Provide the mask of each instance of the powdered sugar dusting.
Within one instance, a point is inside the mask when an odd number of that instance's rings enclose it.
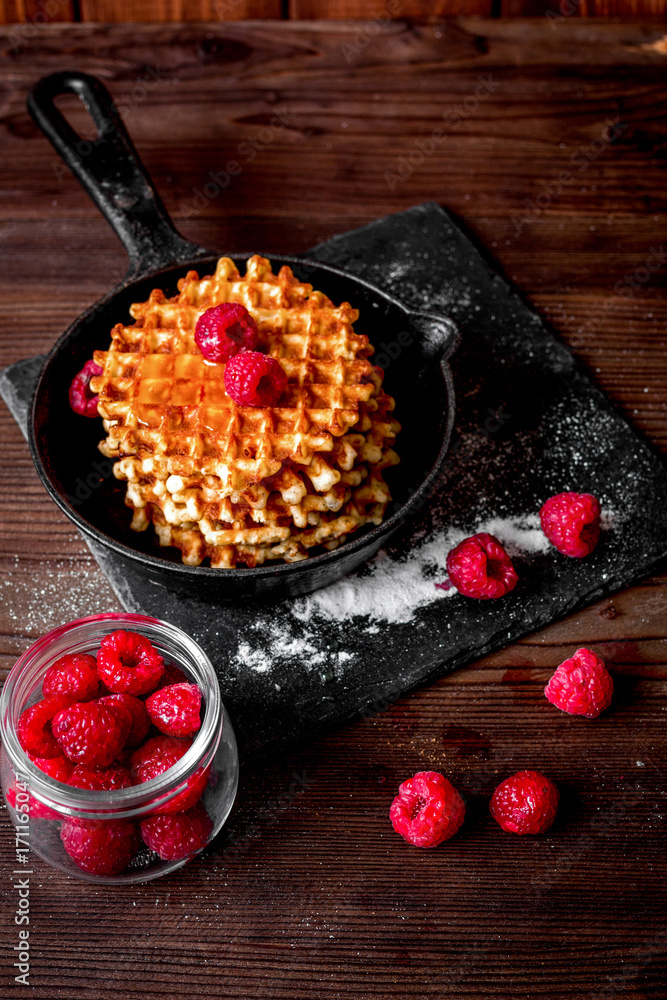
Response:
[[[519,518],[493,518],[481,523],[472,532],[458,527],[443,528],[411,550],[406,558],[394,558],[385,551],[380,552],[368,565],[366,572],[348,577],[297,602],[292,613],[299,621],[308,622],[314,615],[337,622],[353,618],[368,617],[375,622],[406,623],[411,621],[419,609],[436,601],[443,601],[456,593],[454,588],[444,590],[435,586],[447,578],[446,559],[448,552],[466,537],[477,532],[488,532],[496,536],[511,556],[548,551],[549,542],[540,530],[538,514]]]
[[[271,669],[274,661],[293,662],[305,667],[316,667],[325,663],[329,657],[327,652],[317,645],[317,633],[296,622],[292,624],[281,622],[277,618],[272,624],[269,645],[264,648],[253,645],[251,641],[242,640],[232,660],[236,666],[249,668],[258,673],[264,673]],[[253,631],[265,633],[265,624],[258,620],[252,627]],[[340,652],[341,661],[352,658],[351,654]]]
[[[37,638],[66,621],[89,615],[120,610],[117,599],[98,566],[93,562],[60,559],[45,565],[15,556],[8,572],[0,577],[0,613],[7,620],[8,630],[17,635],[16,652],[22,652],[32,639]]]
[[[251,634],[240,643],[234,658],[235,665],[261,673],[269,671],[275,663],[289,663],[302,668],[323,668],[339,673],[356,654],[334,648],[322,648],[322,629],[329,625],[343,625],[354,622],[355,634],[363,639],[376,635],[388,624],[412,623],[421,608],[446,601],[458,592],[447,580],[446,558],[450,550],[471,534],[486,532],[495,535],[513,559],[530,560],[554,551],[541,529],[538,513],[505,517],[495,516],[483,519],[474,527],[436,524],[425,536],[421,535],[406,555],[389,549],[381,551],[362,569],[334,584],[294,602],[284,615],[276,616],[268,633],[263,622],[258,621],[251,628]],[[609,530],[619,519],[613,510],[605,509],[602,516],[602,530]]]
[[[258,673],[265,673],[271,668],[272,660],[270,656],[264,651],[259,649],[255,649],[246,642],[240,642],[235,658],[237,662],[241,663]]]

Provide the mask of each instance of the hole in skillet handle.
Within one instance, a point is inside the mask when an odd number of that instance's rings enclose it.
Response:
[[[138,154],[109,92],[101,81],[91,75],[74,71],[63,71],[41,78],[28,96],[27,103],[30,114],[105,217],[125,246],[130,259],[128,277],[136,277],[161,267],[208,255],[210,252],[184,239],[176,230]],[[79,136],[56,105],[56,98],[71,93],[79,98],[89,113],[97,130],[97,136],[92,141]]]

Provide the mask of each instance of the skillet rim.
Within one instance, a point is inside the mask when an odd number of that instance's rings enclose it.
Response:
[[[460,342],[460,331],[447,315],[411,309],[394,296],[365,279],[349,273],[342,268],[304,256],[276,254],[265,254],[268,260],[325,271],[361,286],[399,310],[410,320],[426,314],[442,319],[453,331],[436,360],[447,392],[447,410],[444,430],[438,453],[427,474],[414,492],[386,521],[335,549],[291,563],[264,564],[251,568],[222,568],[187,564],[173,561],[135,549],[110,536],[83,517],[65,498],[46,471],[36,433],[36,422],[39,397],[53,361],[63,348],[74,331],[92,315],[133,285],[186,268],[199,266],[222,256],[245,259],[252,255],[239,252],[218,253],[214,251],[129,276],[77,317],[57,340],[45,358],[31,400],[28,430],[31,456],[41,481],[50,497],[82,533],[125,558],[160,571],[173,572],[183,578],[195,576],[219,581],[239,579],[239,571],[243,578],[264,579],[307,575],[368,547],[378,549],[421,507],[441,469],[448,451],[455,418],[455,395],[453,379],[448,360]]]

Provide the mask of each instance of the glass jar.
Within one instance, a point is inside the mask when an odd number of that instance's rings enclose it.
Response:
[[[20,657],[6,680],[0,701],[0,773],[3,793],[16,833],[17,862],[28,860],[28,849],[59,870],[89,882],[144,882],[176,870],[192,857],[164,861],[141,842],[131,861],[121,874],[99,875],[82,870],[66,852],[60,835],[63,822],[71,826],[71,820],[94,820],[109,824],[127,821],[136,825],[131,840],[137,839],[141,821],[152,815],[169,812],[169,803],[185,790],[188,781],[210,766],[209,777],[201,801],[212,823],[208,844],[222,828],[232,808],[238,784],[238,754],[234,733],[220,697],[219,683],[207,655],[185,632],[166,622],[138,614],[114,613],[86,617],[61,626],[42,637]],[[113,791],[94,791],[65,785],[40,770],[22,749],[17,738],[17,723],[23,710],[41,698],[41,684],[47,669],[61,656],[72,653],[96,653],[102,638],[120,628],[145,635],[167,662],[175,664],[202,690],[203,720],[187,753],[163,774],[142,784]]]

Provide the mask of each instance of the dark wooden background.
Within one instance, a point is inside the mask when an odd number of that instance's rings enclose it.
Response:
[[[654,18],[664,16],[667,9],[667,0],[0,0],[0,23],[98,22],[150,22],[264,19],[408,19],[434,20],[463,16],[500,17],[540,16],[549,11],[568,16]]]
[[[385,712],[245,771],[229,828],[204,858],[173,876],[142,887],[109,889],[74,883],[36,861],[31,883],[32,996],[53,1000],[77,998],[356,998],[599,1000],[666,997],[667,953],[664,828],[667,805],[667,577],[659,575],[400,701]],[[26,114],[25,93],[42,73],[73,66],[101,75],[116,97],[156,184],[185,234],[209,246],[298,251],[343,230],[427,199],[439,200],[456,214],[576,354],[629,420],[663,453],[667,447],[666,270],[647,271],[666,244],[667,33],[661,24],[608,23],[571,18],[460,20],[429,25],[398,21],[365,42],[357,24],[294,23],[128,26],[46,25],[19,35],[15,24],[0,33],[0,223],[0,365],[46,349],[76,315],[123,274],[125,257],[117,240]],[[74,616],[117,608],[119,604],[70,524],[47,498],[32,467],[27,447],[4,407],[0,406],[0,663],[4,670],[44,630]],[[392,831],[386,814],[400,779],[425,767],[443,770],[467,797],[469,818],[458,837],[433,852],[410,849]],[[563,789],[561,816],[549,836],[534,839],[504,835],[487,814],[488,796],[499,779],[524,766],[544,769]],[[602,653],[614,672],[618,692],[611,712],[596,722],[568,718],[546,704],[541,689],[555,666],[582,643]],[[391,191],[384,175],[477,87],[482,73],[500,84],[403,183]],[[227,191],[193,214],[193,194],[273,118],[284,109],[288,123],[243,168]],[[3,910],[0,996],[21,995],[13,983],[13,836],[6,816],[0,823]],[[552,198],[538,196],[617,116],[628,127]],[[292,774],[306,772],[307,789],[289,796]]]

